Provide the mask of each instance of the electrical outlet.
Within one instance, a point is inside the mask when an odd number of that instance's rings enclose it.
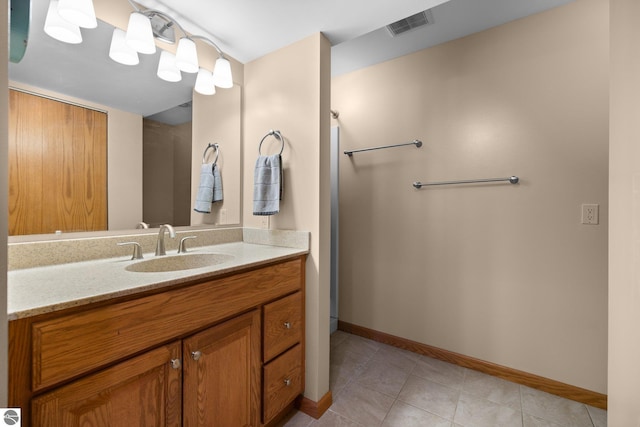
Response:
[[[597,225],[599,222],[599,204],[582,204],[582,224]]]
[[[264,229],[268,229],[269,227],[269,216],[261,216],[260,218],[261,224],[261,228]]]
[[[219,212],[219,223],[222,224],[226,224],[227,222],[227,210],[223,208],[221,208]]]

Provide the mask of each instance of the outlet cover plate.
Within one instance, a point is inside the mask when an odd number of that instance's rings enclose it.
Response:
[[[582,224],[593,225],[597,225],[599,222],[599,204],[582,204]]]

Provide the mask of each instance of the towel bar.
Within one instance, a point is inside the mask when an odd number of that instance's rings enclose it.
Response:
[[[513,184],[517,184],[519,181],[519,177],[515,176],[512,176],[508,178],[495,178],[483,179],[467,180],[451,181],[447,181],[427,183],[422,183],[418,181],[414,182],[413,186],[418,189],[422,188],[424,186],[451,185],[462,184],[485,183],[490,182],[500,182],[504,181]]]
[[[344,150],[344,154],[352,158],[353,153],[369,151],[382,149],[399,147],[409,145],[414,145],[418,148],[422,147],[422,142],[416,139],[410,142],[392,145],[381,146],[377,147],[368,148],[352,150]]]

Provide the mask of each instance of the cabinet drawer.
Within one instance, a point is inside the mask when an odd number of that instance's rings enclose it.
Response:
[[[302,355],[301,344],[296,346],[271,362],[264,367],[264,373],[263,396],[264,400],[263,417],[263,422],[267,423],[298,396],[303,392],[302,387]]]
[[[263,335],[264,343],[264,358],[265,362],[270,360],[287,349],[301,341],[302,335],[302,293],[298,292],[294,294],[264,306],[264,331]]]
[[[32,389],[36,391],[125,358],[130,355],[182,336],[284,295],[301,289],[303,265],[300,258],[263,268],[227,277],[161,293],[40,322],[33,323],[32,372]]]

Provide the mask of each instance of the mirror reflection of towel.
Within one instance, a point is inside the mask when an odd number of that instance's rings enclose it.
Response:
[[[215,163],[212,168],[213,170],[214,181],[213,188],[213,194],[212,203],[218,202],[223,200],[223,196],[222,183],[220,169]]]
[[[194,209],[196,212],[205,213],[211,213],[211,203],[223,200],[222,184],[220,171],[216,164],[202,164],[201,168],[200,181],[195,204]]]
[[[259,156],[256,162],[254,173],[254,191],[253,214],[265,216],[279,213],[279,203],[282,197],[283,180],[281,156],[277,154],[268,156]]]

